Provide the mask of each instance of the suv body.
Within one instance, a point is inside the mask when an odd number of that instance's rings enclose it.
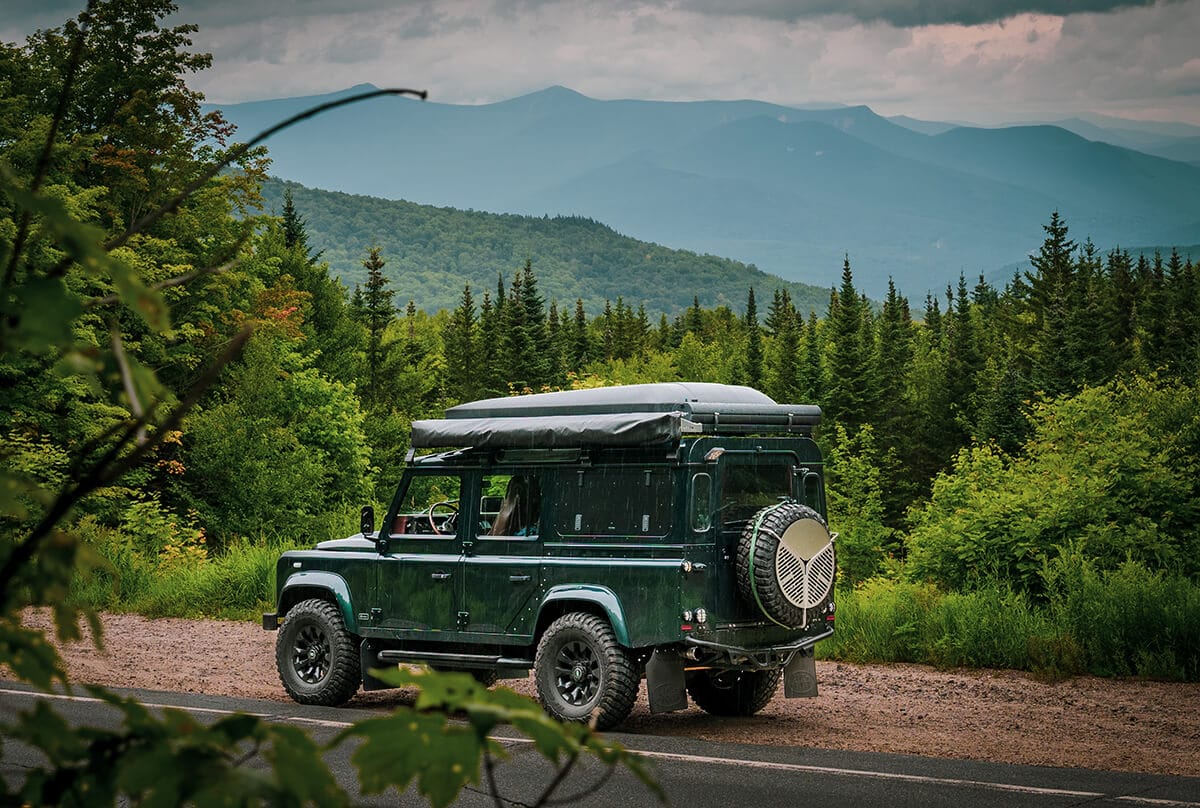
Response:
[[[263,616],[264,629],[280,628],[276,659],[285,688],[298,702],[332,704],[347,701],[359,687],[379,688],[370,669],[409,662],[474,673],[483,682],[535,673],[540,698],[549,713],[565,720],[595,720],[604,729],[627,717],[644,675],[652,712],[685,708],[688,696],[714,714],[749,715],[764,707],[783,676],[788,697],[817,694],[812,645],[834,631],[834,537],[826,529],[822,458],[810,435],[821,414],[817,406],[780,405],[751,388],[715,384],[673,383],[579,390],[472,402],[448,410],[445,419],[413,422],[412,446],[401,481],[378,532],[366,507],[362,533],[281,555],[276,572],[277,611]],[[417,456],[416,448],[466,447]]]

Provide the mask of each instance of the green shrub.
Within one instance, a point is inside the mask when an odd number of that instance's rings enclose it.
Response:
[[[915,580],[931,580],[947,590],[972,589],[996,578],[1031,593],[1042,593],[1044,564],[1071,543],[1103,569],[1114,570],[1129,557],[1153,569],[1178,569],[1188,575],[1200,574],[1200,474],[1196,459],[1200,454],[1200,389],[1163,384],[1154,379],[1134,378],[1034,406],[1035,433],[1017,459],[987,445],[961,451],[950,471],[935,478],[929,502],[910,511],[908,575]]]

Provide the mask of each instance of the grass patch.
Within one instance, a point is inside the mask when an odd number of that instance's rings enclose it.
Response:
[[[1085,672],[1101,676],[1136,676],[1163,680],[1200,681],[1200,588],[1183,576],[1150,571],[1133,560],[1112,571],[1100,571],[1084,559],[1067,557],[1047,566],[1048,602],[1034,601],[1030,596],[997,583],[964,593],[944,593],[931,584],[878,579],[839,593],[835,636],[817,645],[819,657],[862,663],[914,662],[941,667],[1011,668],[1056,678]]]

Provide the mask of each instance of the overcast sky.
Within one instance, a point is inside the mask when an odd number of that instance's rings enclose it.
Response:
[[[594,97],[675,100],[751,98],[785,104],[828,102],[869,105],[881,114],[984,123],[1066,117],[1084,111],[1127,117],[1200,124],[1200,0],[745,0],[429,0],[425,2],[398,0],[182,0],[175,21],[200,24],[193,48],[213,53],[214,67],[189,82],[217,103],[322,93],[361,83],[429,89],[431,101],[481,104],[560,84]],[[60,0],[2,0],[0,39],[19,42],[34,29],[58,25],[84,5]]]

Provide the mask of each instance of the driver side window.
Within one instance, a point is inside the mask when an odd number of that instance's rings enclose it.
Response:
[[[456,535],[458,513],[461,502],[462,478],[455,475],[430,475],[412,476],[400,507],[391,526],[390,534],[395,537],[428,538],[449,538]]]

